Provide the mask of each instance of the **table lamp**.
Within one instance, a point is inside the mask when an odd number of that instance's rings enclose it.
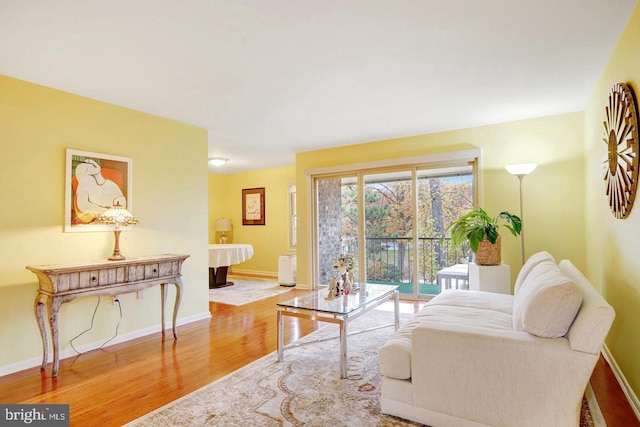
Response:
[[[96,223],[101,224],[115,224],[115,241],[114,254],[107,259],[112,261],[117,260],[124,260],[126,258],[120,254],[119,245],[120,227],[137,224],[138,220],[134,218],[132,214],[124,207],[120,205],[116,205],[101,214],[96,220]]]
[[[231,231],[232,229],[232,224],[230,219],[226,218],[216,219],[216,230],[217,232],[221,232],[220,241],[221,244],[225,244],[227,243],[227,239],[226,232]]]

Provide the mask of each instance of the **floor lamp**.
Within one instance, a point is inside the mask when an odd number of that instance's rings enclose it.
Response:
[[[521,237],[521,245],[522,265],[524,265],[525,261],[524,232],[525,226],[524,226],[523,209],[523,200],[522,181],[524,177],[534,171],[538,164],[532,163],[523,163],[519,164],[509,165],[505,166],[506,170],[511,174],[517,177],[519,181],[519,190],[520,212],[520,218],[522,222],[520,235]]]

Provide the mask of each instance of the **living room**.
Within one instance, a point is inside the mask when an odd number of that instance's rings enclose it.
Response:
[[[42,355],[42,342],[32,310],[38,281],[24,266],[77,262],[106,258],[113,251],[114,233],[63,233],[65,189],[65,150],[69,148],[133,158],[133,207],[139,223],[121,235],[120,247],[125,256],[173,253],[190,255],[183,265],[184,293],[179,315],[180,326],[210,318],[207,290],[207,245],[215,241],[214,221],[222,216],[233,219],[233,241],[254,245],[255,257],[237,268],[243,272],[276,275],[278,255],[287,252],[287,186],[297,184],[298,214],[298,275],[301,289],[307,286],[310,275],[310,214],[306,172],[313,169],[476,149],[482,152],[482,206],[492,213],[502,210],[518,211],[518,181],[504,170],[504,165],[528,161],[539,163],[537,170],[525,179],[527,254],[545,250],[559,259],[568,258],[587,276],[616,311],[616,318],[606,343],[605,354],[621,380],[637,412],[640,387],[636,346],[640,333],[636,314],[640,306],[640,268],[633,258],[639,249],[640,215],[636,209],[624,220],[616,219],[610,212],[602,177],[606,146],[602,141],[605,107],[610,89],[615,83],[628,82],[637,94],[640,64],[636,51],[640,45],[640,11],[636,6],[594,86],[590,88],[584,110],[447,131],[297,152],[293,164],[227,174],[211,172],[203,160],[210,156],[207,129],[32,83],[26,78],[0,76],[0,132],[6,167],[0,171],[6,204],[0,241],[3,257],[0,263],[0,311],[2,318],[0,372],[2,376],[39,366]],[[123,313],[118,343],[159,332],[158,288],[142,293],[120,295]],[[63,358],[74,354],[68,343],[90,319],[96,301],[78,300],[61,308],[60,337]],[[266,193],[266,226],[242,227],[240,190],[264,186]],[[108,340],[119,317],[117,306],[104,301],[96,314],[95,326],[83,339],[80,346]],[[504,237],[502,258],[511,268],[513,282],[521,265],[519,239]]]

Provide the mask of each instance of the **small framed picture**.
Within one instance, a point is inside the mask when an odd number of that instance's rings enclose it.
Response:
[[[113,226],[95,223],[96,219],[105,211],[115,205],[120,205],[132,212],[132,159],[124,157],[67,149],[66,154],[65,197],[65,221],[64,232],[91,231],[113,231]]]
[[[265,225],[265,188],[242,189],[242,219],[243,225]]]

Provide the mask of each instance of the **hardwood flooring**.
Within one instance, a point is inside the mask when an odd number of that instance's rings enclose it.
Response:
[[[210,302],[211,319],[179,327],[179,340],[174,340],[170,332],[164,337],[159,333],[61,361],[58,378],[51,378],[51,365],[43,372],[37,367],[0,378],[0,403],[61,403],[70,404],[72,426],[120,426],[220,378],[245,365],[276,350],[276,326],[275,303],[306,292],[302,290],[293,289],[280,295],[238,307]],[[595,370],[592,385],[609,426],[640,426],[638,421],[605,361],[601,360]],[[312,321],[286,317],[285,342],[288,343],[317,329],[322,324]],[[411,313],[418,311],[424,303],[402,301],[401,310]]]

